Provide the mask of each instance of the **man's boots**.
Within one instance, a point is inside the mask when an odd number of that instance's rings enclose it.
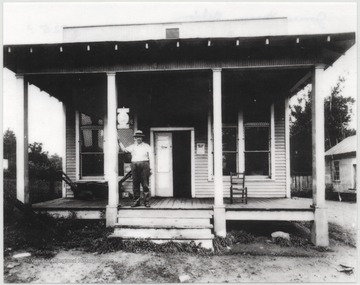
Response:
[[[134,201],[132,205],[130,206],[132,207],[136,207],[140,206],[140,197],[136,198],[134,198]]]
[[[146,192],[144,192],[144,203],[145,207],[150,207],[150,191]]]

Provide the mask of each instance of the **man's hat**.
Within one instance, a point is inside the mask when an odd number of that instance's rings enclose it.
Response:
[[[136,132],[135,130],[133,137],[145,137],[145,136],[141,130],[137,130]]]

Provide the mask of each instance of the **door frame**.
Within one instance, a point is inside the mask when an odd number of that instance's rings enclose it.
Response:
[[[150,144],[152,151],[154,155],[154,168],[155,166],[155,138],[154,133],[157,132],[165,132],[186,131],[190,131],[191,135],[190,140],[191,138],[191,193],[191,197],[194,198],[195,196],[195,131],[193,127],[158,127],[154,128],[150,128]],[[154,195],[156,195],[156,189],[155,185],[156,181],[155,180],[156,178],[154,173],[151,175],[150,179],[151,187],[153,190]],[[153,168],[153,172],[156,170],[154,169]]]

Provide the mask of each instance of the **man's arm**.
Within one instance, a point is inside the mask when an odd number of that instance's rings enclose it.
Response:
[[[131,152],[130,146],[126,148],[120,140],[119,139],[119,144],[120,148],[123,152],[127,153]]]

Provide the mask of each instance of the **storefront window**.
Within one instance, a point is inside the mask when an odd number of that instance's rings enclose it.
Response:
[[[223,175],[230,175],[231,172],[236,172],[237,170],[237,128],[235,127],[223,127],[222,131],[223,151]]]
[[[103,148],[104,136],[104,129],[103,131],[104,124],[103,120],[96,117],[88,115],[81,113],[80,116],[80,169],[81,177],[92,176],[104,176],[104,152]]]
[[[245,151],[244,155],[245,161],[245,169],[246,175],[263,176],[270,176],[271,146],[270,112],[270,104],[263,98],[259,98],[247,103],[247,105],[244,109],[244,135]]]
[[[246,123],[245,126],[245,170],[247,175],[252,175],[269,176],[270,154],[270,127],[269,123]]]

